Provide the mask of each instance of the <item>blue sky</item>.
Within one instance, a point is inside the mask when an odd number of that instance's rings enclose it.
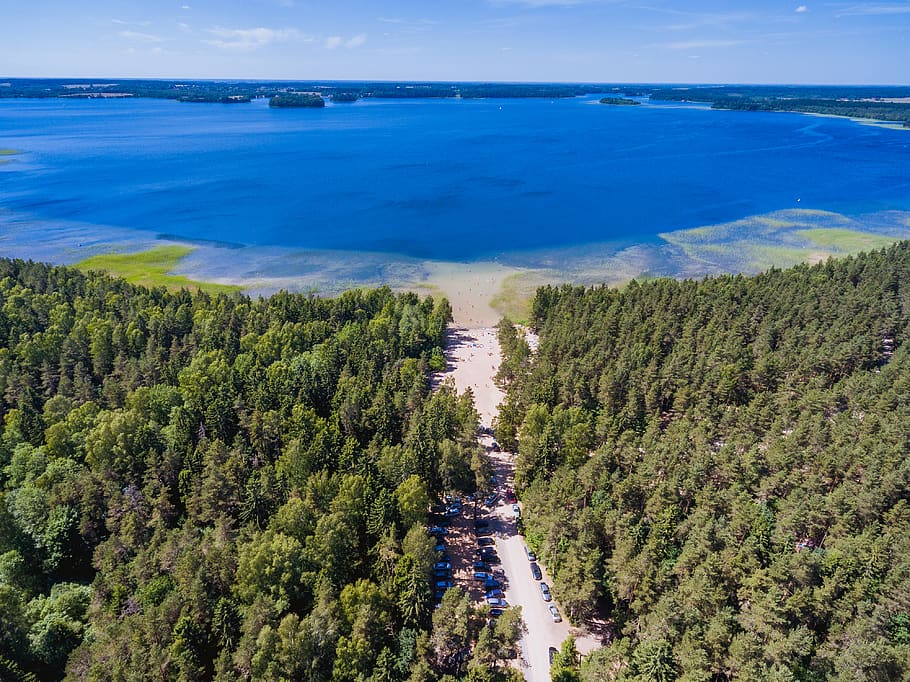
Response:
[[[545,81],[791,83],[910,83],[910,0],[873,2],[831,2],[760,0],[727,1],[613,0],[106,0],[3,0],[0,27],[0,76],[224,78]]]

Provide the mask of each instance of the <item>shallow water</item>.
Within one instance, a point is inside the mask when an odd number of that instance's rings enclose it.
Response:
[[[543,252],[599,243],[656,243],[660,232],[725,222],[786,208],[822,209],[853,216],[885,210],[910,210],[910,131],[883,129],[845,120],[786,114],[713,111],[691,106],[609,107],[584,100],[446,100],[368,101],[316,110],[270,110],[264,100],[245,105],[189,104],[158,100],[54,100],[0,100],[0,147],[23,152],[0,168],[0,231],[5,220],[40,226],[45,235],[70,235],[74,224],[103,241],[106,235],[135,234],[138,241],[160,236],[264,247],[364,252],[407,258],[464,261],[491,259],[526,265]]]

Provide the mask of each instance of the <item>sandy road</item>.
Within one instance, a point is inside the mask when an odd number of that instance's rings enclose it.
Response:
[[[492,451],[493,438],[483,435],[480,440],[489,457],[495,471],[498,500],[488,514],[505,578],[505,595],[509,605],[521,607],[527,631],[521,642],[523,675],[530,682],[545,682],[550,681],[548,647],[558,648],[570,634],[574,634],[580,653],[587,653],[598,646],[598,641],[569,626],[566,620],[554,622],[547,607],[552,602],[563,613],[557,602],[544,601],[537,581],[533,578],[525,551],[524,539],[517,532],[512,506],[505,501],[504,490],[511,487],[514,473],[514,454]],[[450,340],[447,355],[449,366],[441,378],[453,380],[458,391],[472,390],[481,422],[486,427],[491,426],[504,395],[492,381],[502,359],[494,328],[469,329],[453,328],[450,332]],[[543,581],[551,585],[544,566],[537,562],[544,574]]]

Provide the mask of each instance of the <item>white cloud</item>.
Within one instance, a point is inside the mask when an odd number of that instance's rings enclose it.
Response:
[[[690,41],[680,41],[663,44],[662,47],[673,49],[685,50],[707,48],[715,48],[730,47],[742,44],[745,41],[737,40],[694,40]]]
[[[122,38],[136,42],[153,43],[163,42],[163,38],[159,36],[151,34],[127,30],[123,30],[117,34]]]
[[[795,10],[796,13],[805,13],[809,11],[809,8],[805,5],[799,5]]]
[[[853,16],[881,16],[906,14],[910,13],[910,4],[859,4],[844,9],[836,13],[836,17]]]
[[[365,44],[367,39],[366,34],[359,34],[347,39],[340,36],[331,36],[325,39],[325,48],[330,49],[346,48],[350,49],[359,47]]]
[[[192,8],[188,5],[185,4],[181,6],[182,11],[183,10],[189,10]]]
[[[503,6],[506,5],[518,5],[533,8],[560,7],[570,7],[582,5],[601,4],[616,4],[623,0],[487,0],[493,5]]]
[[[291,40],[306,39],[296,28],[273,29],[261,27],[245,29],[233,29],[217,26],[206,30],[215,37],[204,42],[222,49],[235,50],[255,50],[277,42],[286,42]]]

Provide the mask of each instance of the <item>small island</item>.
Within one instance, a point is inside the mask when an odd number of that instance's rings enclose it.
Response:
[[[335,92],[331,97],[332,101],[336,103],[352,103],[357,101],[360,97],[357,92]]]
[[[269,106],[273,108],[321,108],[325,107],[325,101],[319,94],[311,93],[284,93],[272,97],[269,102]]]
[[[636,106],[641,104],[635,100],[621,97],[605,97],[600,100],[600,104],[619,106]]]

